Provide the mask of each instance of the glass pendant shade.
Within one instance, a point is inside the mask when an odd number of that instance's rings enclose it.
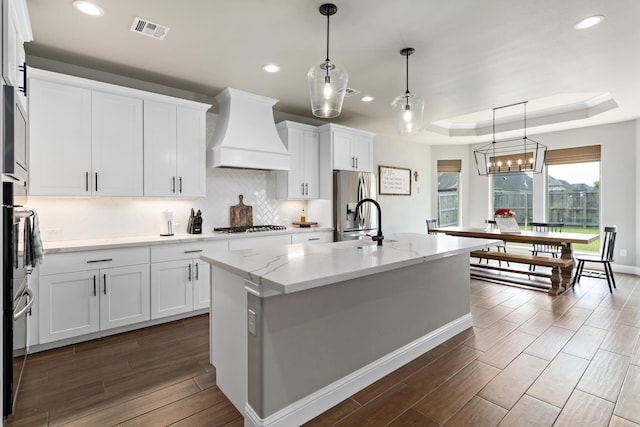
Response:
[[[346,91],[348,80],[348,75],[345,69],[341,68],[330,62],[324,62],[311,68],[308,73],[308,81],[312,110],[312,114],[317,117],[324,118],[333,118],[339,116]]]
[[[424,101],[422,97],[408,93],[396,97],[391,105],[395,124],[398,132],[401,135],[413,134],[419,132],[422,127],[423,114],[424,110]]]

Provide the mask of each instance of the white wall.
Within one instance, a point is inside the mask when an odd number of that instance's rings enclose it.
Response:
[[[392,137],[379,135],[374,138],[374,171],[377,175],[379,166],[391,166],[411,169],[411,183],[412,187],[410,196],[392,195],[378,195],[378,200],[381,206],[383,233],[388,234],[398,232],[426,233],[426,226],[425,219],[431,216],[431,189],[433,177],[430,172],[431,150],[430,146],[408,142],[400,136]],[[418,171],[418,178],[416,182],[413,173]]]

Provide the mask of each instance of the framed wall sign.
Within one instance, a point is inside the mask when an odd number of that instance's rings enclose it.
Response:
[[[379,166],[378,174],[379,182],[379,195],[411,195],[411,169],[386,166]]]

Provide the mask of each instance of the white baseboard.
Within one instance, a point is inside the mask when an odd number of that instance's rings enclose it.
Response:
[[[469,313],[408,344],[348,375],[299,400],[271,415],[265,418],[260,418],[251,406],[247,403],[244,409],[244,427],[296,427],[322,413],[364,388],[456,335],[472,326],[472,317]]]

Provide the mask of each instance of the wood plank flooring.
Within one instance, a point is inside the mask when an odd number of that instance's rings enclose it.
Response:
[[[548,426],[640,426],[640,277],[616,274],[617,290],[611,295],[604,280],[588,278],[564,295],[552,297],[540,292],[474,280],[470,286],[474,326],[352,396],[309,422],[306,426]],[[242,416],[215,385],[215,368],[208,363],[208,315],[179,321],[36,354],[29,356],[16,413],[7,420],[7,427],[40,426],[243,426]]]

